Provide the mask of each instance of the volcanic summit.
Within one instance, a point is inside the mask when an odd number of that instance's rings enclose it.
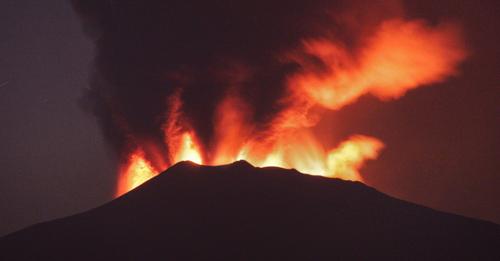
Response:
[[[185,161],[176,164],[164,172],[124,195],[102,206],[80,214],[36,225],[6,236],[0,239],[0,260],[289,260],[343,260],[347,259],[400,260],[500,260],[500,225],[437,211],[390,197],[359,182],[347,181],[303,174],[297,171],[273,167],[257,168],[244,161],[220,166],[204,166]]]

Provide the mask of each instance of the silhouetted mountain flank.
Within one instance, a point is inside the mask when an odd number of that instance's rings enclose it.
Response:
[[[4,237],[0,239],[0,260],[225,260],[385,260],[389,259],[404,260],[500,260],[500,225],[441,212],[392,198],[360,183],[300,174],[296,171],[277,168],[255,168],[242,160],[229,165],[213,167],[196,165],[188,162],[179,163],[136,189],[98,208],[73,216],[36,225]]]

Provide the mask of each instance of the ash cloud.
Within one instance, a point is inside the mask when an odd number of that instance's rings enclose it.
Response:
[[[304,38],[333,37],[349,44],[350,48],[356,48],[357,34],[366,32],[371,26],[360,27],[352,15],[336,15],[338,10],[344,10],[353,5],[338,1],[231,1],[227,0],[211,1],[132,1],[72,0],[74,7],[82,19],[84,29],[96,44],[95,68],[90,87],[82,102],[88,110],[96,115],[106,138],[119,155],[125,155],[133,149],[135,140],[154,143],[167,153],[162,130],[168,108],[169,96],[181,88],[181,95],[183,116],[198,135],[203,146],[208,146],[213,135],[213,120],[216,106],[229,90],[234,91],[253,108],[253,121],[262,128],[285,106],[280,100],[285,92],[287,75],[301,69],[299,64],[281,59],[280,55],[299,46]],[[398,10],[390,0],[367,4],[357,11],[369,10],[360,21],[369,25],[380,19],[378,10],[384,10],[383,18]]]

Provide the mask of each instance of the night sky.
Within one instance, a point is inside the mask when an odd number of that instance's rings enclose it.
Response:
[[[32,224],[76,213],[95,207],[112,199],[116,184],[116,157],[105,138],[96,118],[83,108],[82,95],[89,89],[90,79],[93,72],[94,44],[82,30],[81,21],[68,1],[7,0],[0,4],[1,23],[0,48],[0,143],[0,236]],[[411,15],[434,21],[444,17],[462,23],[466,44],[471,56],[460,67],[460,74],[442,83],[412,91],[400,100],[384,103],[368,96],[338,112],[331,113],[319,126],[336,136],[343,137],[353,133],[369,134],[382,139],[387,146],[378,160],[369,162],[362,172],[366,183],[389,195],[441,210],[500,223],[500,181],[499,102],[500,62],[498,20],[499,5],[493,1],[407,1],[405,5]]]

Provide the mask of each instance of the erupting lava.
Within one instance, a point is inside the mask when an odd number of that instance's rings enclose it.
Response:
[[[346,105],[354,103],[360,96],[370,94],[382,100],[396,99],[404,95],[407,91],[421,86],[439,82],[456,73],[456,67],[466,56],[458,28],[450,23],[431,26],[420,20],[405,21],[400,19],[391,19],[382,22],[372,34],[364,37],[362,48],[350,49],[343,44],[329,38],[303,39],[296,49],[281,54],[280,61],[298,64],[300,69],[287,76],[287,91],[280,102],[286,108],[273,116],[266,128],[257,128],[252,121],[252,104],[247,104],[233,89],[221,102],[213,120],[214,132],[212,143],[208,147],[200,145],[197,134],[183,115],[180,94],[183,88],[169,99],[169,109],[164,127],[165,143],[169,155],[153,155],[155,150],[139,142],[124,163],[120,173],[117,196],[127,192],[176,162],[187,160],[200,164],[216,165],[230,163],[236,160],[245,160],[256,166],[276,166],[295,169],[307,173],[352,180],[362,180],[359,171],[365,161],[375,159],[384,146],[383,142],[375,138],[361,135],[352,136],[334,148],[327,148],[312,132],[320,118],[321,109],[339,110]]]
[[[118,184],[117,190],[117,194],[119,195],[123,194],[136,187],[153,177],[159,172],[152,166],[150,162],[146,160],[143,152],[139,150],[135,152],[130,155],[129,160],[125,165],[123,170],[121,170],[121,177]]]

